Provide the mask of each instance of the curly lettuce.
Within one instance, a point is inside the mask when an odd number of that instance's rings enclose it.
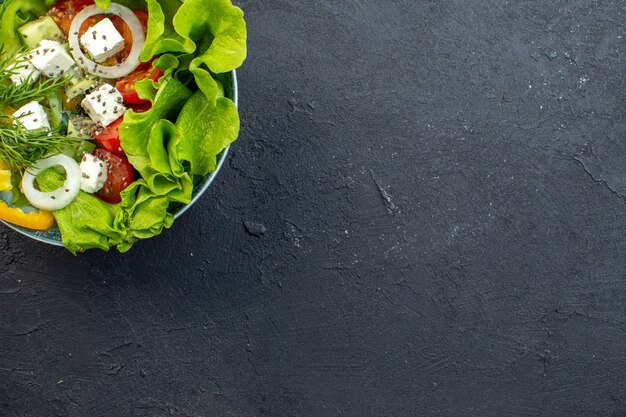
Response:
[[[144,0],[116,0],[115,3],[121,4],[135,10],[141,9],[142,10],[146,10],[146,5]],[[95,4],[101,9],[105,11],[109,9],[112,0],[94,0]]]
[[[62,236],[62,240],[65,247],[74,254],[91,249],[99,249],[107,251],[113,246],[122,243],[126,232],[115,220],[119,207],[106,203],[92,195],[81,191],[75,200],[68,206],[53,213]],[[40,189],[45,192],[54,190],[63,185],[65,177],[53,169],[49,169],[38,175],[37,180]]]
[[[176,123],[177,127],[185,133],[177,148],[179,158],[190,163],[192,174],[202,176],[217,169],[217,156],[237,138],[239,132],[240,124],[237,110],[233,102],[223,97],[218,97],[215,102],[210,101],[203,92],[197,91],[186,103]]]
[[[247,48],[246,44],[247,30],[242,10],[234,5],[228,0],[214,0],[210,1],[200,0],[167,0],[163,1],[147,0],[149,15],[147,36],[140,58],[145,61],[155,55],[167,52],[194,55],[188,69],[193,75],[198,88],[206,95],[208,100],[216,101],[218,92],[218,86],[212,74],[228,72],[240,67],[247,55]]]

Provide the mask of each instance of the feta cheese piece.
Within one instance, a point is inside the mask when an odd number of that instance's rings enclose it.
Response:
[[[31,61],[36,68],[47,77],[58,77],[75,67],[75,63],[71,56],[67,52],[61,44],[55,41],[46,40],[42,40],[37,48],[30,53],[28,57],[32,56]]]
[[[13,115],[17,120],[17,121],[23,125],[25,129],[33,131],[41,130],[46,131],[51,131],[47,114],[42,106],[36,101],[32,101],[18,109]]]
[[[93,91],[84,98],[81,103],[82,107],[94,122],[104,127],[106,127],[124,115],[127,109],[123,104],[123,98],[119,91],[114,87],[105,83]]]
[[[93,155],[88,153],[85,153],[80,164],[80,168],[82,173],[81,178],[81,190],[87,193],[93,194],[102,189],[107,179],[107,164]]]
[[[30,55],[21,54],[17,56],[17,61],[16,65],[11,67],[10,70],[13,74],[9,76],[11,80],[16,86],[22,85],[27,80],[36,81],[40,77],[41,73],[34,67],[30,61]]]
[[[80,42],[81,44],[96,62],[101,63],[123,50],[125,46],[125,40],[115,27],[110,19],[106,18],[89,28],[81,37]]]

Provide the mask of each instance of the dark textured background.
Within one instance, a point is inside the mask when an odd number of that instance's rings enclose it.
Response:
[[[626,416],[626,203],[626,140],[624,50],[626,7],[622,0],[573,1],[429,0],[241,0],[249,25],[249,60],[239,73],[243,131],[220,177],[201,202],[167,234],[140,244],[126,256],[93,252],[79,257],[29,241],[3,227],[0,231],[0,416],[85,416],[358,416]]]

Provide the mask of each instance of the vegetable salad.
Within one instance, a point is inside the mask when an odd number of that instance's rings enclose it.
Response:
[[[44,230],[57,225],[66,248],[75,254],[90,249],[128,251],[136,242],[159,234],[175,221],[170,209],[191,202],[194,185],[216,169],[218,155],[239,136],[239,117],[235,104],[223,95],[222,75],[239,67],[246,58],[246,27],[242,11],[228,0],[121,0],[114,2],[103,0],[6,0],[0,7],[0,191],[0,219],[29,229]]]

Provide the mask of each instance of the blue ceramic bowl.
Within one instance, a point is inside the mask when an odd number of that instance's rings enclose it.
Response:
[[[222,152],[218,158],[217,170],[203,178],[194,188],[192,196],[192,201],[186,205],[172,206],[169,211],[177,218],[183,215],[193,204],[199,200],[214,180],[219,172],[228,154],[229,147]],[[63,246],[60,233],[56,226],[45,231],[36,231],[16,226],[1,220],[0,221],[12,229],[21,234],[40,242],[56,246]],[[223,83],[226,97],[230,98],[238,106],[238,88],[236,70],[230,73],[222,74],[220,80]]]

